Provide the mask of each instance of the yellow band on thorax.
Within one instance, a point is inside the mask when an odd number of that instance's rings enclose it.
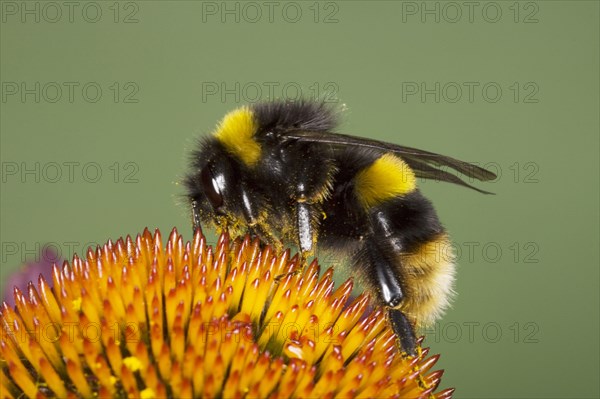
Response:
[[[254,136],[258,128],[252,112],[248,107],[244,106],[228,113],[219,124],[215,133],[215,137],[225,146],[227,150],[247,165],[252,166],[259,160],[261,153],[260,145],[254,140]]]

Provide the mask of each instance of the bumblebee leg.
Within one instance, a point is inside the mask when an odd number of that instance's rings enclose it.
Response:
[[[388,316],[391,323],[394,333],[398,336],[402,350],[406,352],[406,354],[413,357],[417,356],[417,341],[414,329],[405,314],[401,310],[390,308],[388,311]]]
[[[410,356],[416,356],[416,336],[411,322],[403,312],[398,308],[405,297],[402,286],[401,274],[400,255],[403,249],[402,238],[391,228],[392,224],[389,216],[381,210],[376,209],[371,214],[372,234],[366,239],[365,248],[371,268],[372,279],[380,294],[380,299],[388,308],[388,315],[393,329],[399,339],[403,351]]]
[[[300,262],[299,266],[290,272],[275,276],[274,280],[278,282],[291,275],[299,274],[303,269],[306,263],[306,259],[313,253],[314,232],[312,222],[313,218],[314,206],[304,200],[299,200],[296,204],[297,208],[296,213],[296,226],[298,233],[297,241],[300,257]]]
[[[271,245],[275,250],[279,252],[283,247],[283,243],[267,230],[261,223],[255,222],[249,224],[249,231],[252,237],[258,237],[263,243],[267,245]]]
[[[299,274],[302,270],[305,264],[306,259],[313,249],[313,228],[311,222],[311,205],[304,201],[298,201],[297,204],[296,221],[298,233],[298,240],[300,255],[300,266],[290,272],[275,276],[274,280],[278,283],[283,279],[291,275]]]
[[[311,214],[313,212],[312,205],[305,201],[297,201],[296,220],[298,235],[298,241],[300,253],[303,259],[301,260],[305,260],[306,255],[311,253],[313,249],[314,233],[312,223],[313,218]]]
[[[322,147],[309,143],[296,143],[283,146],[280,150],[280,156],[285,160],[285,167],[282,171],[282,177],[287,183],[287,195],[294,209],[294,231],[296,244],[304,260],[314,253],[319,227],[319,220],[324,200],[329,196],[334,173],[336,168],[328,153]]]
[[[398,266],[391,263],[389,256],[390,249],[394,247],[389,245],[385,238],[381,239],[377,243],[375,236],[368,238],[365,244],[365,249],[370,269],[369,277],[379,292],[380,300],[388,309],[387,312],[393,330],[400,342],[401,348],[408,356],[416,356],[416,338],[413,326],[410,321],[402,311],[397,308],[401,303],[404,297],[399,275],[394,271],[398,269]]]
[[[194,233],[201,228],[200,217],[197,203],[194,199],[191,203],[192,211],[192,215],[193,233]]]
[[[381,247],[373,242],[374,238],[370,238],[365,245],[369,260],[372,268],[373,276],[378,287],[381,299],[385,305],[391,308],[397,307],[401,302],[404,296],[398,276],[394,272],[396,267],[387,260]]]
[[[268,227],[261,223],[258,210],[260,205],[257,206],[254,201],[250,201],[251,196],[249,195],[249,191],[246,187],[242,187],[241,190],[243,211],[244,217],[248,226],[248,230],[253,237],[257,237],[264,243],[273,246],[278,252],[282,247],[282,243],[269,231]]]
[[[298,274],[302,272],[302,266],[291,271],[286,273],[280,274],[274,277],[274,281],[277,283],[278,283],[285,278],[289,276],[293,276]]]

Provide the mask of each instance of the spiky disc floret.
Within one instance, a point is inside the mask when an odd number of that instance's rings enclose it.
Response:
[[[424,349],[416,359],[401,358],[396,346],[396,340],[381,310],[369,311],[367,295],[349,301],[353,283],[349,280],[335,290],[331,268],[320,277],[318,264],[314,262],[299,273],[290,273],[300,267],[298,257],[290,258],[290,250],[278,255],[247,238],[231,241],[223,234],[213,250],[199,231],[191,242],[185,243],[175,229],[164,248],[158,230],[153,236],[147,229],[134,240],[129,237],[88,252],[85,261],[77,257],[60,267],[54,266],[52,283],[40,277],[37,287],[30,283],[26,293],[15,288],[15,309],[4,303],[1,311],[2,337],[0,343],[2,397],[139,397],[143,398],[184,397],[370,397],[450,398],[453,389],[435,393],[442,371],[429,372],[439,357],[428,357]]]

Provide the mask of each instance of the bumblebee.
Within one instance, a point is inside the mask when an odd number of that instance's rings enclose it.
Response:
[[[434,179],[454,183],[487,193],[470,185],[448,170],[453,170],[471,178],[489,182],[497,176],[483,168],[449,157],[413,148],[338,133],[334,133],[341,110],[323,102],[278,100],[241,107],[227,114],[211,136],[203,138],[192,155],[191,170],[185,181],[195,229],[204,223],[239,234],[248,232],[279,249],[284,244],[294,244],[304,257],[313,255],[317,247],[342,254],[349,259],[378,303],[387,309],[387,315],[405,353],[414,356],[416,352],[415,328],[431,324],[444,312],[452,296],[455,271],[453,255],[440,249],[449,248],[449,238],[432,205],[417,189],[417,178]]]

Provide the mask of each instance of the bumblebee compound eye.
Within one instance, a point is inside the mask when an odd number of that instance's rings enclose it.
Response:
[[[204,191],[212,206],[216,210],[223,205],[223,197],[220,190],[219,186],[208,165],[201,170],[201,179]]]

